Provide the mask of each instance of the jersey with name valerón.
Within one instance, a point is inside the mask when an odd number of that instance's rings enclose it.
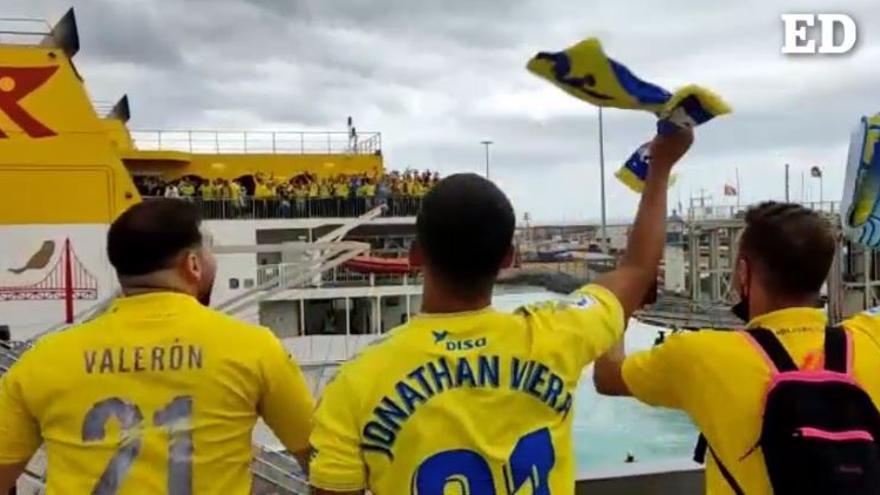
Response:
[[[325,390],[316,413],[310,478],[315,487],[341,492],[369,489],[374,495],[439,494],[456,487],[458,493],[487,494],[540,493],[574,493],[574,460],[571,434],[573,401],[583,368],[621,338],[624,327],[622,307],[615,297],[603,287],[591,285],[560,301],[524,307],[512,314],[489,309],[468,313],[417,316],[343,366]]]
[[[313,402],[300,369],[291,361],[278,339],[269,330],[240,322],[204,307],[188,295],[169,293],[155,293],[118,299],[107,313],[90,322],[40,340],[0,380],[0,465],[26,461],[44,443],[48,460],[48,494],[94,493],[117,494],[164,493],[182,495],[197,493],[250,494],[249,462],[252,456],[251,433],[258,416],[262,416],[284,444],[293,451],[306,448]]]

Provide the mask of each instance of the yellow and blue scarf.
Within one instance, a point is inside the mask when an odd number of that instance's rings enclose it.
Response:
[[[531,72],[547,80],[573,96],[598,106],[649,111],[658,116],[657,134],[669,134],[681,128],[698,126],[716,117],[731,112],[730,107],[709,90],[693,85],[687,86],[673,93],[655,84],[642,80],[636,76],[624,65],[606,56],[598,39],[590,38],[576,44],[561,52],[540,52],[528,62],[527,67]],[[649,163],[648,148],[646,144],[639,147],[615,175],[625,184],[636,192],[642,191]]]
[[[845,235],[852,241],[875,249],[880,248],[880,113],[870,117],[862,117],[851,138],[845,182],[841,206],[841,219]]]

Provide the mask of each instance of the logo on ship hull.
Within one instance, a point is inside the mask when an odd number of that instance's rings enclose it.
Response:
[[[46,67],[0,67],[0,110],[26,134],[32,138],[41,138],[55,136],[55,132],[46,126],[22,107],[21,100],[46,83],[57,70],[58,66],[50,66]],[[9,138],[8,134],[0,128],[0,138]]]
[[[0,302],[9,301],[58,300],[96,300],[98,296],[98,280],[81,262],[68,239],[61,243],[62,249],[56,250],[57,243],[52,240],[44,240],[38,250],[33,253],[23,265],[7,267],[6,271],[15,275],[17,279],[32,271],[41,271],[48,268],[54,255],[55,262],[48,271],[43,274],[43,278],[34,282],[26,283],[0,284]],[[56,251],[61,251],[55,256]]]

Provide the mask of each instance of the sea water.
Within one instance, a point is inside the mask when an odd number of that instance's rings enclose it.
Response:
[[[647,461],[690,458],[697,436],[697,431],[686,415],[677,411],[646,406],[633,399],[600,396],[595,390],[592,381],[592,365],[584,370],[575,401],[573,434],[579,471],[608,467],[623,463],[629,452],[638,461]],[[550,292],[538,290],[505,294],[495,294],[492,305],[501,310],[510,311],[522,305],[560,297]],[[659,329],[632,320],[625,336],[625,346],[628,353],[652,347]]]

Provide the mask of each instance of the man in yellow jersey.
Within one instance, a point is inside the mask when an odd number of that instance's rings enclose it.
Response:
[[[185,201],[163,199],[137,204],[121,215],[109,228],[107,254],[117,273],[124,293],[106,313],[93,320],[40,340],[0,380],[0,494],[12,486],[30,457],[42,443],[48,455],[48,494],[250,494],[251,429],[261,416],[287,448],[304,460],[313,402],[302,373],[270,330],[247,324],[207,308],[215,272],[208,236],[200,231],[200,219],[195,206]]]
[[[575,467],[571,432],[573,400],[583,368],[621,338],[628,315],[640,305],[654,282],[665,239],[666,198],[670,168],[689,148],[693,134],[686,132],[654,139],[652,150],[654,159],[625,257],[617,270],[563,300],[521,308],[514,315],[490,309],[492,290],[498,271],[512,260],[515,217],[510,202],[494,184],[474,174],[457,174],[444,179],[425,196],[417,221],[417,241],[411,252],[411,262],[424,268],[423,312],[341,367],[334,381],[326,387],[317,411],[312,438],[311,481],[320,494],[371,492],[376,495],[442,495],[450,489],[472,494],[573,494]]]
[[[762,449],[757,447],[762,428],[762,413],[771,370],[761,354],[742,332],[700,331],[675,333],[651,350],[625,357],[622,347],[616,347],[596,362],[594,379],[601,394],[632,396],[650,405],[681,409],[688,413],[707,440],[712,454],[707,457],[706,492],[713,494],[736,493],[719,466],[719,461],[743,492],[750,495],[772,493]],[[771,331],[801,370],[815,370],[822,367],[824,359],[823,346],[827,321],[825,313],[818,308],[820,291],[834,257],[835,239],[831,227],[819,214],[797,205],[770,202],[754,207],[745,215],[746,226],[740,239],[734,277],[741,299],[737,313],[747,321],[750,329],[763,328]],[[869,395],[875,406],[880,404],[880,323],[873,310],[855,316],[841,324],[850,335],[854,351],[854,377]]]

